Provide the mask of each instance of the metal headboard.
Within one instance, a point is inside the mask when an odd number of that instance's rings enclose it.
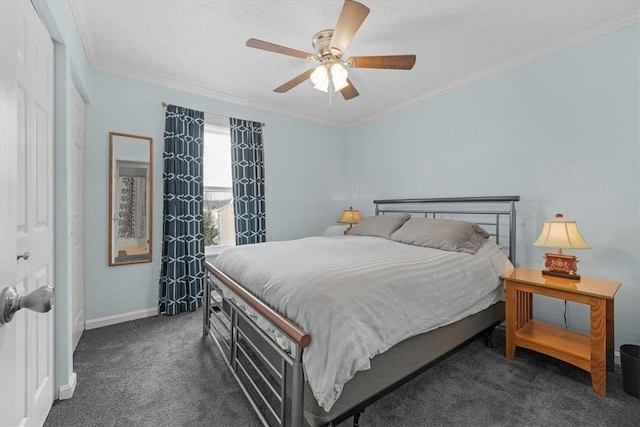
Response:
[[[508,256],[512,263],[516,265],[516,215],[515,202],[520,201],[520,196],[483,196],[481,197],[459,197],[373,200],[376,215],[391,213],[423,214],[427,218],[440,218],[447,217],[451,219],[467,219],[484,226],[494,227],[494,230],[486,230],[495,238],[496,244],[501,245],[501,239],[505,233],[500,231],[504,228],[504,217],[508,225]],[[436,204],[443,207],[436,209]]]

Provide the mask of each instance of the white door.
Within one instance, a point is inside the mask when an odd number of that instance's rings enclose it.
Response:
[[[14,286],[20,295],[27,294],[44,285],[52,284],[53,272],[52,253],[53,149],[53,44],[31,3],[26,0],[16,1],[0,1],[0,278],[0,288]],[[24,309],[16,312],[11,322],[0,325],[0,426],[43,425],[53,401],[53,312],[42,314]],[[30,253],[28,260],[17,260],[17,254]]]
[[[74,187],[72,193],[72,290],[73,346],[74,352],[85,328],[84,295],[84,235],[83,231],[84,227],[83,207],[84,193],[84,131],[85,103],[77,88],[73,85],[71,102],[72,112],[71,116],[72,128],[72,152],[73,163],[72,180]]]

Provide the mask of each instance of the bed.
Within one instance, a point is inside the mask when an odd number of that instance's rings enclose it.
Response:
[[[482,333],[487,334],[504,319],[503,291],[498,277],[515,264],[515,203],[520,196],[375,200],[375,216],[357,225],[348,236],[316,237],[286,242],[271,242],[226,250],[213,263],[205,262],[206,278],[203,331],[218,346],[239,385],[262,423],[267,426],[315,426],[335,425],[353,416],[355,426],[365,407],[400,386]],[[465,238],[453,240],[440,234],[450,227]]]

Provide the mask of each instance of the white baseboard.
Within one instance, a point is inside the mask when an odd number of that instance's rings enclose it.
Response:
[[[59,391],[59,400],[64,400],[69,399],[73,396],[77,383],[77,376],[75,372],[72,372],[71,376],[70,376],[68,384],[60,386]]]
[[[154,316],[158,314],[158,308],[152,308],[150,309],[146,309],[133,312],[93,319],[85,321],[85,330],[89,330],[133,320]]]

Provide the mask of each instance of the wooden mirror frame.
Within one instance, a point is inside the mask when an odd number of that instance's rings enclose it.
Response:
[[[109,132],[110,145],[109,156],[109,239],[108,260],[109,266],[125,265],[139,263],[147,263],[152,261],[152,238],[153,164],[152,157],[153,139],[149,137],[113,132]],[[143,197],[133,199],[132,195],[139,194],[140,178],[144,178],[144,187],[145,193]],[[125,222],[129,228],[129,236],[122,236],[120,229],[121,222]],[[128,183],[120,181],[121,176],[131,179]],[[136,211],[143,211],[142,215],[135,216]],[[130,190],[129,199],[125,198],[127,190]],[[120,175],[123,170],[128,175]],[[121,194],[115,195],[116,190]],[[138,205],[142,209],[135,209]],[[130,211],[123,211],[128,207]]]

